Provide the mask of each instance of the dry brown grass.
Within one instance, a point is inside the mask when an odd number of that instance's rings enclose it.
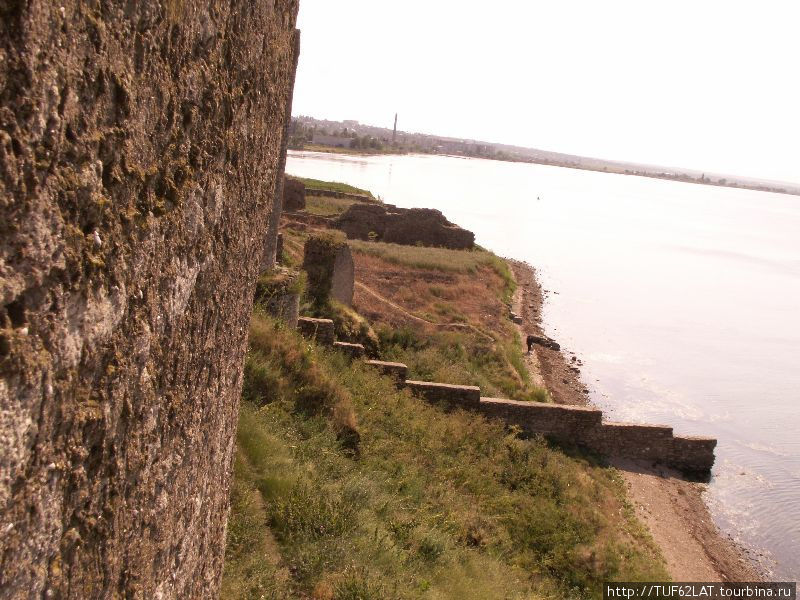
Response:
[[[498,294],[505,283],[493,268],[485,265],[477,266],[474,273],[463,272],[449,272],[392,264],[381,258],[363,253],[355,253],[356,280],[417,316],[436,323],[468,323],[485,332],[504,331],[507,309]],[[373,322],[386,324],[396,328],[405,326],[418,327],[419,323],[393,308],[389,304],[376,301],[375,297],[357,287],[354,300],[354,307]]]

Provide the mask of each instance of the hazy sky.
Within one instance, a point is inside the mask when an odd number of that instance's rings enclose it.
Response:
[[[653,2],[638,0],[496,0],[492,2],[465,0],[301,0],[299,23],[303,39],[292,113],[339,120],[347,118],[391,128],[394,112],[399,112],[399,129],[521,145],[564,152],[800,182],[800,1],[708,0]]]

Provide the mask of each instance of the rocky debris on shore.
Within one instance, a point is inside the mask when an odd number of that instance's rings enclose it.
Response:
[[[527,340],[529,344],[536,344],[559,352],[561,348],[559,343],[552,339],[548,337],[544,336],[532,335],[528,335]]]

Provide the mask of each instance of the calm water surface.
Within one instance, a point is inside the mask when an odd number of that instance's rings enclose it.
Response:
[[[534,266],[547,293],[544,318],[548,332],[585,361],[582,376],[594,400],[614,420],[672,424],[676,433],[718,437],[717,458],[706,498],[720,528],[753,550],[778,578],[800,579],[800,201],[797,197],[540,166],[448,157],[412,156],[355,157],[294,151],[287,160],[287,172],[294,175],[346,182],[370,190],[399,207],[437,207],[451,220],[475,232],[478,243],[500,254],[527,261]]]

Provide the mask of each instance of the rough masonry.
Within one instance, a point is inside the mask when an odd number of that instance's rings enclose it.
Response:
[[[232,458],[248,322],[268,224],[282,172],[280,162],[298,44],[296,0],[206,2],[199,0],[81,0],[57,2],[10,0],[0,6],[0,552],[0,598],[112,598],[151,599],[216,597],[222,568]]]
[[[386,375],[398,377],[402,385],[427,401],[481,413],[488,418],[500,420],[507,425],[518,427],[528,435],[539,434],[563,443],[579,445],[604,456],[627,458],[664,464],[694,477],[706,478],[710,474],[715,458],[716,439],[696,436],[675,436],[670,426],[602,421],[602,410],[592,407],[574,406],[481,397],[479,387],[406,380],[407,365],[372,360],[366,362]]]
[[[352,254],[346,242],[338,237],[329,233],[310,235],[306,241],[304,248],[303,268],[308,274],[308,295],[317,305],[322,305],[330,298],[352,307],[355,269]],[[340,233],[336,235],[343,238]]]
[[[302,181],[285,175],[283,187],[283,210],[288,211],[296,211],[305,209],[306,205],[306,187]]]
[[[354,203],[335,222],[334,226],[345,232],[348,238],[365,240],[372,239],[385,242],[406,245],[419,245],[457,249],[468,249],[474,246],[474,234],[448,221],[439,210],[425,208],[403,209],[390,204],[364,203]]]

